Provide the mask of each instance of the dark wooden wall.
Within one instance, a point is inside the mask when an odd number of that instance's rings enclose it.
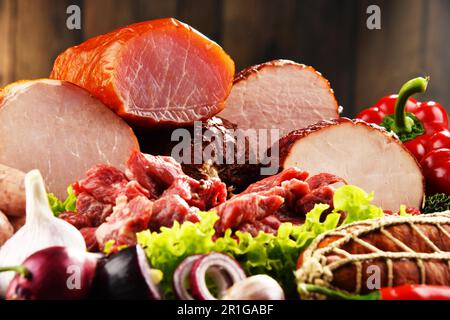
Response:
[[[0,86],[15,80],[46,77],[51,69],[52,63],[59,52],[88,38],[137,21],[173,16],[191,25],[221,44],[234,59],[238,70],[251,65],[276,58],[285,58],[312,65],[330,80],[340,104],[344,106],[346,115],[354,115],[361,107],[371,105],[382,95],[396,91],[405,80],[418,75],[431,75],[432,81],[425,97],[440,101],[450,110],[450,0],[182,0],[0,0]],[[72,4],[78,4],[82,10],[82,31],[71,31],[66,28],[66,7]],[[382,30],[371,30],[366,29],[366,7],[374,3],[381,7]]]

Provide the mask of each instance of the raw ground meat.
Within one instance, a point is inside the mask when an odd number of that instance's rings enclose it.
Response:
[[[83,228],[80,228],[80,232],[85,240],[86,244],[86,247],[88,251],[93,252],[99,251],[99,248],[95,233],[96,233],[97,228],[91,227],[87,227]]]
[[[201,221],[197,213],[197,209],[190,207],[186,201],[180,196],[175,194],[172,194],[167,196],[162,197],[154,202],[153,212],[153,216],[150,222],[149,228],[153,231],[158,231],[162,227],[171,227],[174,221],[182,222],[187,221],[196,222]]]
[[[164,156],[152,156],[137,152],[133,152],[128,161],[127,164],[129,170],[128,175],[130,178],[135,180],[146,189],[150,192],[150,198],[157,199],[165,189],[172,185],[172,184],[177,177],[184,175],[181,165],[175,161],[172,157]]]
[[[126,173],[108,165],[100,164],[89,170],[86,174],[86,178],[74,183],[73,187],[77,200],[76,206],[77,212],[63,212],[60,217],[80,229],[90,250],[103,249],[107,241],[114,240],[114,247],[135,242],[135,233],[149,228],[154,231],[158,231],[162,226],[171,227],[175,221],[182,222],[186,221],[199,222],[198,210],[208,210],[226,201],[227,195],[226,185],[217,178],[212,178],[205,180],[196,180],[184,174],[180,165],[172,157],[146,155],[135,151],[130,157],[127,163],[128,167]]]
[[[308,173],[300,170],[294,167],[287,169],[276,175],[271,176],[254,183],[241,193],[241,195],[247,193],[265,191],[269,190],[276,186],[280,186],[282,182],[290,180],[295,179],[302,181],[306,180],[308,176]]]
[[[251,224],[257,221],[263,220],[266,217],[274,215],[284,202],[284,200],[281,196],[275,195],[263,195],[256,193],[250,193],[234,197],[217,208],[220,216],[216,229],[219,233],[223,233],[228,228],[236,229],[242,224]]]
[[[124,195],[130,200],[138,196],[149,197],[149,192],[135,181],[129,181],[125,174],[116,168],[108,165],[100,164],[89,170],[86,174],[86,178],[73,184],[73,188],[77,198],[76,209],[77,207],[77,215],[71,215],[69,222],[75,225],[83,224],[83,227],[97,227],[104,222],[108,216],[112,213],[116,200],[119,196]],[[61,218],[67,218],[64,213]],[[75,222],[76,219],[81,220]]]
[[[207,210],[216,206],[226,201],[227,196],[226,187],[218,178],[210,178],[207,180],[196,180],[188,176],[180,176],[175,179],[171,186],[163,193],[162,197],[173,195],[177,195],[187,202],[188,205],[195,207],[201,210]]]
[[[274,215],[271,215],[266,217],[261,220],[258,220],[241,224],[239,230],[243,232],[247,232],[253,235],[257,235],[258,232],[262,231],[266,233],[272,233],[276,234],[282,222],[279,218]]]
[[[216,208],[220,217],[216,225],[216,232],[222,233],[229,228],[245,231],[255,235],[260,231],[276,233],[281,222],[290,222],[298,224],[303,222],[306,214],[313,208],[315,204],[322,203],[328,204],[332,209],[334,189],[331,185],[337,183],[346,183],[343,179],[331,174],[319,174],[308,178],[308,173],[292,167],[276,175],[264,179],[250,186],[242,193],[230,199]]]
[[[110,239],[115,241],[114,246],[124,245],[131,245],[136,243],[136,232],[146,230],[152,216],[152,210],[153,202],[144,196],[138,196],[130,200],[125,196],[123,195],[118,198],[112,214],[107,218],[105,222],[100,225],[95,232],[95,236],[101,250]]]
[[[306,214],[318,203],[327,203],[332,208],[332,200],[334,192],[333,184],[346,182],[333,174],[320,174],[309,177],[308,173],[293,167],[254,183],[241,193],[227,200],[227,186],[218,178],[197,180],[183,173],[181,167],[173,158],[164,156],[154,156],[135,152],[130,156],[126,173],[107,165],[98,165],[86,172],[86,178],[74,183],[73,187],[77,198],[77,212],[65,212],[59,216],[80,229],[90,250],[102,250],[108,241],[114,240],[114,247],[136,243],[136,232],[148,229],[156,232],[162,227],[171,227],[176,220],[180,223],[185,221],[198,222],[200,218],[198,211],[216,210],[220,218],[215,226],[218,235],[222,234],[228,229],[246,231],[255,236],[259,231],[276,233],[281,223],[286,221],[296,224],[303,223]]]
[[[64,212],[59,215],[59,219],[60,218],[68,222],[80,230],[84,228],[91,228],[91,224],[92,226],[91,220],[89,216],[85,214],[80,214],[77,212]]]

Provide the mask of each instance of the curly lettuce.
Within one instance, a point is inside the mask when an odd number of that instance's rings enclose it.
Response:
[[[67,188],[67,198],[63,201],[62,201],[56,197],[53,193],[49,193],[48,196],[50,207],[54,215],[57,216],[64,212],[76,212],[76,201],[77,199],[73,189],[71,185]]]
[[[172,276],[176,268],[183,259],[194,254],[200,254],[212,252],[221,252],[231,255],[237,260],[248,275],[265,273],[279,281],[288,295],[295,294],[295,285],[294,272],[299,254],[321,233],[334,229],[340,224],[341,214],[345,211],[344,224],[366,219],[378,218],[383,216],[383,211],[370,203],[374,195],[368,195],[360,188],[353,186],[344,186],[335,191],[334,200],[335,209],[324,217],[324,212],[330,208],[325,204],[317,204],[306,216],[305,224],[299,225],[294,225],[290,223],[282,223],[276,235],[262,232],[254,237],[249,233],[227,230],[223,236],[214,239],[215,230],[214,225],[219,218],[216,212],[200,212],[201,219],[199,223],[185,222],[181,224],[175,222],[172,228],[163,227],[159,232],[144,231],[137,234],[138,243],[144,247],[147,256],[152,267],[162,271],[163,275],[162,285],[167,298],[173,298],[172,283]]]
[[[343,224],[347,224],[361,220],[379,218],[384,215],[382,209],[369,203],[375,198],[373,192],[368,194],[363,190],[357,187],[350,185],[346,185],[337,189],[334,194],[333,200],[334,212],[345,212],[346,216]]]
[[[445,211],[450,210],[450,196],[446,194],[442,193],[439,193],[434,195],[426,197],[424,207],[422,210],[422,213],[432,213]]]

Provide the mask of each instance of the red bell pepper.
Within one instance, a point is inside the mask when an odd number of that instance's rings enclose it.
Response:
[[[426,147],[426,153],[430,152],[437,149],[446,148],[450,149],[450,131],[446,130],[442,131],[437,132],[430,137],[427,142]]]
[[[427,144],[434,133],[442,131],[448,131],[448,117],[444,108],[439,104],[433,101],[427,102],[418,102],[410,98],[413,94],[425,91],[430,78],[425,78],[419,77],[406,82],[399,91],[398,95],[392,95],[382,98],[372,107],[362,111],[355,117],[368,122],[378,124],[384,127],[389,131],[395,132],[399,138],[418,160],[419,162],[427,151]]]
[[[393,95],[382,98],[371,108],[364,110],[357,115],[357,117],[368,122],[379,124],[384,127],[389,131],[394,131],[405,146],[421,164],[426,179],[427,189],[430,194],[437,193],[445,193],[450,195],[450,132],[448,128],[448,117],[444,108],[439,104],[433,101],[427,102],[417,102],[409,97],[414,94],[425,91],[430,78],[423,78],[419,77],[411,80],[404,84],[397,95]]]
[[[444,148],[440,148],[427,153],[420,163],[424,174],[426,178],[427,189],[429,194],[441,193],[445,193],[450,195],[450,149]]]
[[[425,285],[409,284],[393,287],[386,287],[364,295],[351,294],[341,291],[315,285],[306,284],[301,286],[301,289],[311,293],[317,293],[333,299],[356,300],[450,300],[450,286]]]

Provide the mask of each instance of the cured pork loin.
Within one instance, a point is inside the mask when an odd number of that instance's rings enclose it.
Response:
[[[408,217],[386,216],[380,219],[361,221],[341,227],[323,234],[314,240],[310,246],[303,254],[299,262],[300,267],[296,273],[300,291],[303,298],[324,298],[303,290],[302,284],[313,284],[352,293],[366,293],[374,289],[373,284],[373,276],[377,276],[380,287],[388,287],[409,284],[450,285],[450,211],[447,212]]]
[[[303,128],[320,121],[339,117],[338,104],[327,80],[318,72],[311,67],[288,60],[275,60],[248,68],[240,72],[235,78],[231,92],[225,103],[225,109],[218,115],[232,122],[242,129],[280,129],[280,137],[295,129]]]
[[[385,210],[398,211],[401,205],[420,208],[424,197],[424,184],[422,172],[416,160],[402,144],[399,140],[380,127],[369,124],[363,121],[341,118],[334,120],[324,121],[306,128],[294,131],[280,139],[279,144],[280,165],[281,169],[296,167],[314,174],[325,172],[333,173],[344,179],[350,184],[358,186],[369,193],[373,191],[375,196],[373,203],[381,207]]]
[[[132,150],[139,149],[137,141],[130,127],[121,119],[86,91],[78,86],[63,81],[42,79],[33,81],[26,81],[14,83],[0,91],[0,163],[13,168],[26,172],[33,169],[39,169],[43,176],[49,191],[54,193],[61,198],[65,198],[67,186],[82,177],[87,170],[97,163],[108,163],[123,169]]]
[[[187,25],[171,18],[137,23],[93,38],[77,46],[68,49],[56,59],[50,78],[70,81],[86,89],[126,120],[148,127],[163,125],[182,125],[191,124],[195,121],[206,119],[221,111],[231,88],[234,75],[234,63],[221,47]]]

